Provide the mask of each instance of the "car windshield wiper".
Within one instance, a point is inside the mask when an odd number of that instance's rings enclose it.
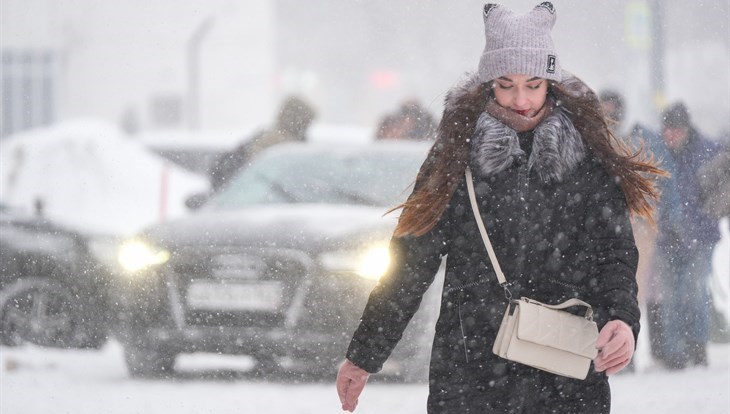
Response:
[[[350,191],[346,189],[337,187],[330,187],[329,190],[330,190],[339,196],[345,197],[348,200],[354,202],[361,205],[374,206],[380,206],[383,204],[377,200],[357,192]]]
[[[288,190],[278,181],[266,176],[262,174],[256,174],[255,177],[267,183],[270,187],[273,190],[280,195],[283,196],[285,200],[292,203],[296,203],[301,201],[296,197]]]

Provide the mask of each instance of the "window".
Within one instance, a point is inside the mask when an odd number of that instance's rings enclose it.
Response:
[[[35,127],[50,125],[55,119],[56,114],[57,60],[53,52],[41,50],[5,50],[1,51],[2,77],[2,104],[0,132],[0,137],[6,137],[16,132]]]

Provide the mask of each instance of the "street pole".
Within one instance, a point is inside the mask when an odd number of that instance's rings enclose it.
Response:
[[[651,10],[651,28],[652,38],[650,56],[650,69],[652,90],[652,94],[654,101],[655,116],[657,119],[666,104],[664,70],[664,51],[665,47],[664,36],[664,5],[662,0],[651,0],[650,4]]]
[[[187,44],[188,92],[187,104],[188,112],[187,117],[188,129],[195,130],[200,128],[200,104],[199,87],[200,81],[199,77],[200,69],[200,63],[199,58],[202,41],[213,25],[213,17],[207,17],[200,24],[189,39]]]

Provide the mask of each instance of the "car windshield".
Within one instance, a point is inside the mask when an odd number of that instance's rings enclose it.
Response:
[[[346,204],[380,206],[394,206],[405,200],[412,188],[418,169],[425,158],[428,149],[427,145],[384,144],[356,147],[334,148],[316,147],[305,144],[295,144],[273,148],[254,161],[206,204],[206,209],[227,210],[265,204],[314,203],[319,204]]]

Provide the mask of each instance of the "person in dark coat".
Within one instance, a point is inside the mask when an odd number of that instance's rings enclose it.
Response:
[[[271,128],[259,131],[232,150],[221,155],[210,169],[209,174],[212,190],[217,191],[226,184],[243,168],[261,152],[269,147],[288,142],[301,142],[306,141],[307,130],[315,118],[316,113],[312,106],[303,99],[296,96],[290,96],[283,101],[277,115],[276,122]]]
[[[700,199],[703,212],[709,216],[719,220],[725,217],[730,217],[730,146],[722,149],[713,158],[700,168],[698,175],[700,182]]]
[[[444,110],[435,142],[417,177],[414,189],[404,205],[390,245],[391,267],[372,291],[338,374],[337,389],[343,410],[353,411],[370,374],[378,372],[401,337],[444,257],[446,272],[430,362],[428,413],[576,413],[580,412],[607,413],[610,409],[610,391],[607,376],[619,371],[630,363],[639,329],[639,311],[635,276],[638,257],[629,218],[630,212],[649,216],[657,194],[653,179],[664,172],[641,154],[632,154],[622,142],[610,133],[596,94],[580,80],[563,70],[549,34],[555,20],[554,5],[545,1],[526,14],[518,15],[500,5],[487,4],[484,9],[487,43],[477,71],[447,93]],[[600,332],[596,346],[600,351],[585,381],[561,376],[496,357],[491,350],[509,299],[500,286],[479,233],[466,190],[465,167],[472,169],[480,213],[514,297],[527,297],[553,304],[577,297],[592,305]]]
[[[658,230],[656,225],[640,218],[636,218],[632,223],[634,234],[640,254],[639,267],[637,273],[639,288],[640,305],[644,306],[648,328],[651,355],[655,360],[662,361],[666,359],[665,350],[664,319],[661,303],[661,292],[654,281],[656,277],[654,269],[655,262],[653,258]],[[629,143],[636,148],[642,147],[657,160],[661,163],[662,168],[672,176],[675,170],[673,158],[660,133],[638,122],[625,130],[624,123],[626,112],[623,98],[618,92],[611,90],[605,90],[599,93],[599,98],[605,115],[609,122],[609,127],[615,136],[622,137]],[[677,206],[680,200],[676,180],[660,180],[659,187],[662,197],[662,201],[657,207],[659,216],[664,215],[668,217],[673,214],[671,221],[681,220]]]
[[[690,365],[708,365],[706,348],[709,336],[709,292],[708,287],[713,247],[720,238],[718,219],[709,216],[702,209],[701,197],[702,191],[698,171],[717,154],[720,146],[705,139],[691,123],[689,112],[683,103],[676,103],[667,108],[662,115],[662,138],[668,150],[668,158],[673,164],[671,182],[676,186],[678,195],[677,199],[663,199],[659,210],[658,231],[654,268],[653,289],[659,292],[658,298],[662,312],[663,337],[660,342],[664,345],[662,362],[670,369],[680,369]]]
[[[380,122],[376,131],[376,139],[380,140],[389,139],[428,140],[433,139],[433,134],[436,128],[434,120],[430,113],[415,99],[409,99],[402,103],[399,109],[396,113],[386,115]]]

